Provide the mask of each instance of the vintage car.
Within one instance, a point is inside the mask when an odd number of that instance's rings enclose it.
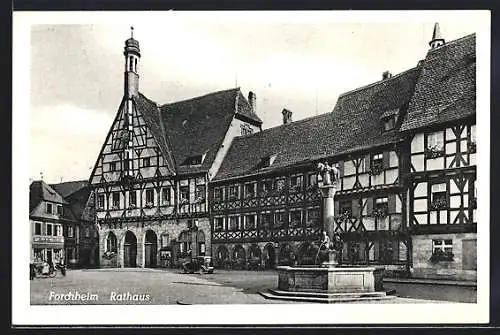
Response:
[[[199,272],[200,274],[209,273],[213,273],[214,268],[212,265],[212,257],[208,256],[199,256],[193,258],[189,261],[182,264],[182,267],[184,271],[184,273],[192,273]]]

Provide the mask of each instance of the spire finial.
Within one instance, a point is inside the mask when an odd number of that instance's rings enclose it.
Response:
[[[134,27],[132,26],[130,27],[131,31],[131,38],[133,38]]]
[[[445,42],[444,38],[442,37],[440,29],[439,24],[437,21],[434,25],[433,33],[431,41],[429,43],[432,49],[436,48],[444,44]]]

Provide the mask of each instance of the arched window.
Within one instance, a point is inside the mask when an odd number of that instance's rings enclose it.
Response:
[[[133,57],[131,56],[129,56],[129,71],[133,71]]]
[[[114,233],[113,232],[109,232],[106,241],[106,251],[109,252],[117,252],[117,239]]]
[[[135,58],[134,61],[134,72],[137,72],[137,58]]]

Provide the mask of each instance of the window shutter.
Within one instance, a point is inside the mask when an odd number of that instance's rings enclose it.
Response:
[[[395,194],[393,194],[388,196],[388,210],[391,214],[396,212],[396,199],[397,195]]]
[[[353,199],[352,202],[352,216],[355,217],[360,217],[360,206],[359,199]]]
[[[384,169],[388,169],[390,166],[389,151],[384,151],[383,154],[383,165]]]
[[[339,176],[342,177],[344,176],[344,161],[339,161]]]
[[[336,216],[340,215],[340,204],[338,200],[335,200],[334,203],[334,215]]]
[[[373,210],[373,198],[367,198],[366,207],[368,216],[369,214],[370,216]]]

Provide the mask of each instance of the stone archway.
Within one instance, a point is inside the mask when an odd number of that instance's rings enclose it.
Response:
[[[130,231],[125,232],[123,247],[124,267],[136,267],[137,265],[137,239],[134,233]]]
[[[248,256],[248,263],[249,269],[253,270],[257,270],[261,267],[262,259],[262,253],[260,249],[257,244],[252,244],[249,249]]]
[[[274,246],[270,243],[269,243],[264,247],[263,264],[265,269],[274,269],[276,265],[276,254]]]
[[[224,268],[229,267],[229,260],[230,262],[229,256],[229,252],[226,246],[219,246],[217,249],[215,256],[214,265],[219,268]]]
[[[233,261],[233,268],[235,269],[239,269],[241,270],[246,268],[246,254],[245,250],[242,245],[236,245],[234,248],[232,257]]]
[[[153,230],[149,229],[145,232],[144,243],[144,267],[149,268],[155,268],[158,266],[157,257],[158,248],[157,245],[158,241],[157,234]]]

